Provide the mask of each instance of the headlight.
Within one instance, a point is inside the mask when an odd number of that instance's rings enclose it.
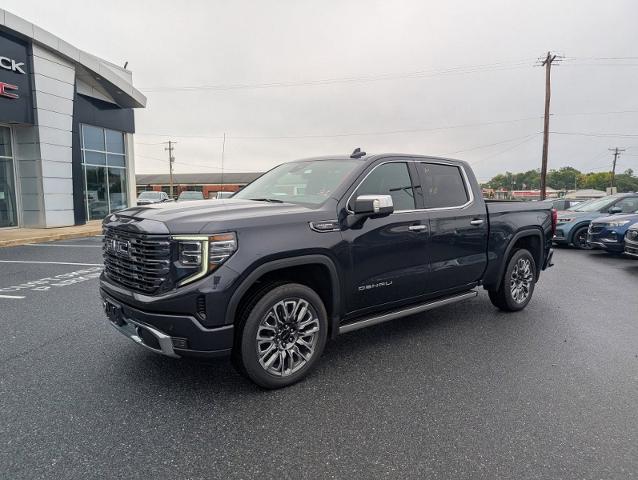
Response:
[[[624,220],[626,221],[613,221],[608,223],[608,226],[613,227],[620,227],[628,224],[632,222],[628,220]]]
[[[574,220],[573,218],[565,217],[563,218],[559,218],[557,219],[557,223],[569,223],[573,221]]]
[[[207,236],[176,236],[171,237],[178,242],[178,261],[176,266],[179,271],[185,272],[186,276],[178,275],[182,277],[177,285],[180,286],[194,281],[215,270],[229,258],[237,249],[237,241],[235,232],[229,232]]]

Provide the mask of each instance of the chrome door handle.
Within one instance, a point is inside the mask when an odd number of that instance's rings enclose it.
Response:
[[[482,225],[485,222],[481,219],[475,219],[470,221],[470,224],[476,226]]]
[[[427,226],[425,225],[413,225],[408,227],[409,230],[412,231],[418,232],[427,230]]]

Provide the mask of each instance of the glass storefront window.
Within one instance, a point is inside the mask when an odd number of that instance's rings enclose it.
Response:
[[[15,182],[14,164],[12,155],[11,138],[11,132],[10,128],[0,126],[0,228],[17,226],[17,214]]]
[[[126,162],[124,133],[117,131],[82,124],[82,155],[85,172],[86,184],[86,203],[88,220],[102,219],[111,212],[128,207],[128,188],[126,170]]]

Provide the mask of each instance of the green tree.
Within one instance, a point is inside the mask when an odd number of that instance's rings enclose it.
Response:
[[[548,172],[547,183],[551,188],[559,190],[579,188],[579,179],[581,175],[580,171],[570,166],[566,166],[556,170],[551,170]]]

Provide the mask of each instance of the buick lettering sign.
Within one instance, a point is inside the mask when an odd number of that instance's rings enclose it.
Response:
[[[33,124],[32,79],[32,64],[29,59],[30,42],[15,37],[5,32],[0,32],[0,123]]]
[[[14,60],[4,56],[0,56],[0,67],[20,74],[26,74],[24,67],[24,62],[18,62]]]

